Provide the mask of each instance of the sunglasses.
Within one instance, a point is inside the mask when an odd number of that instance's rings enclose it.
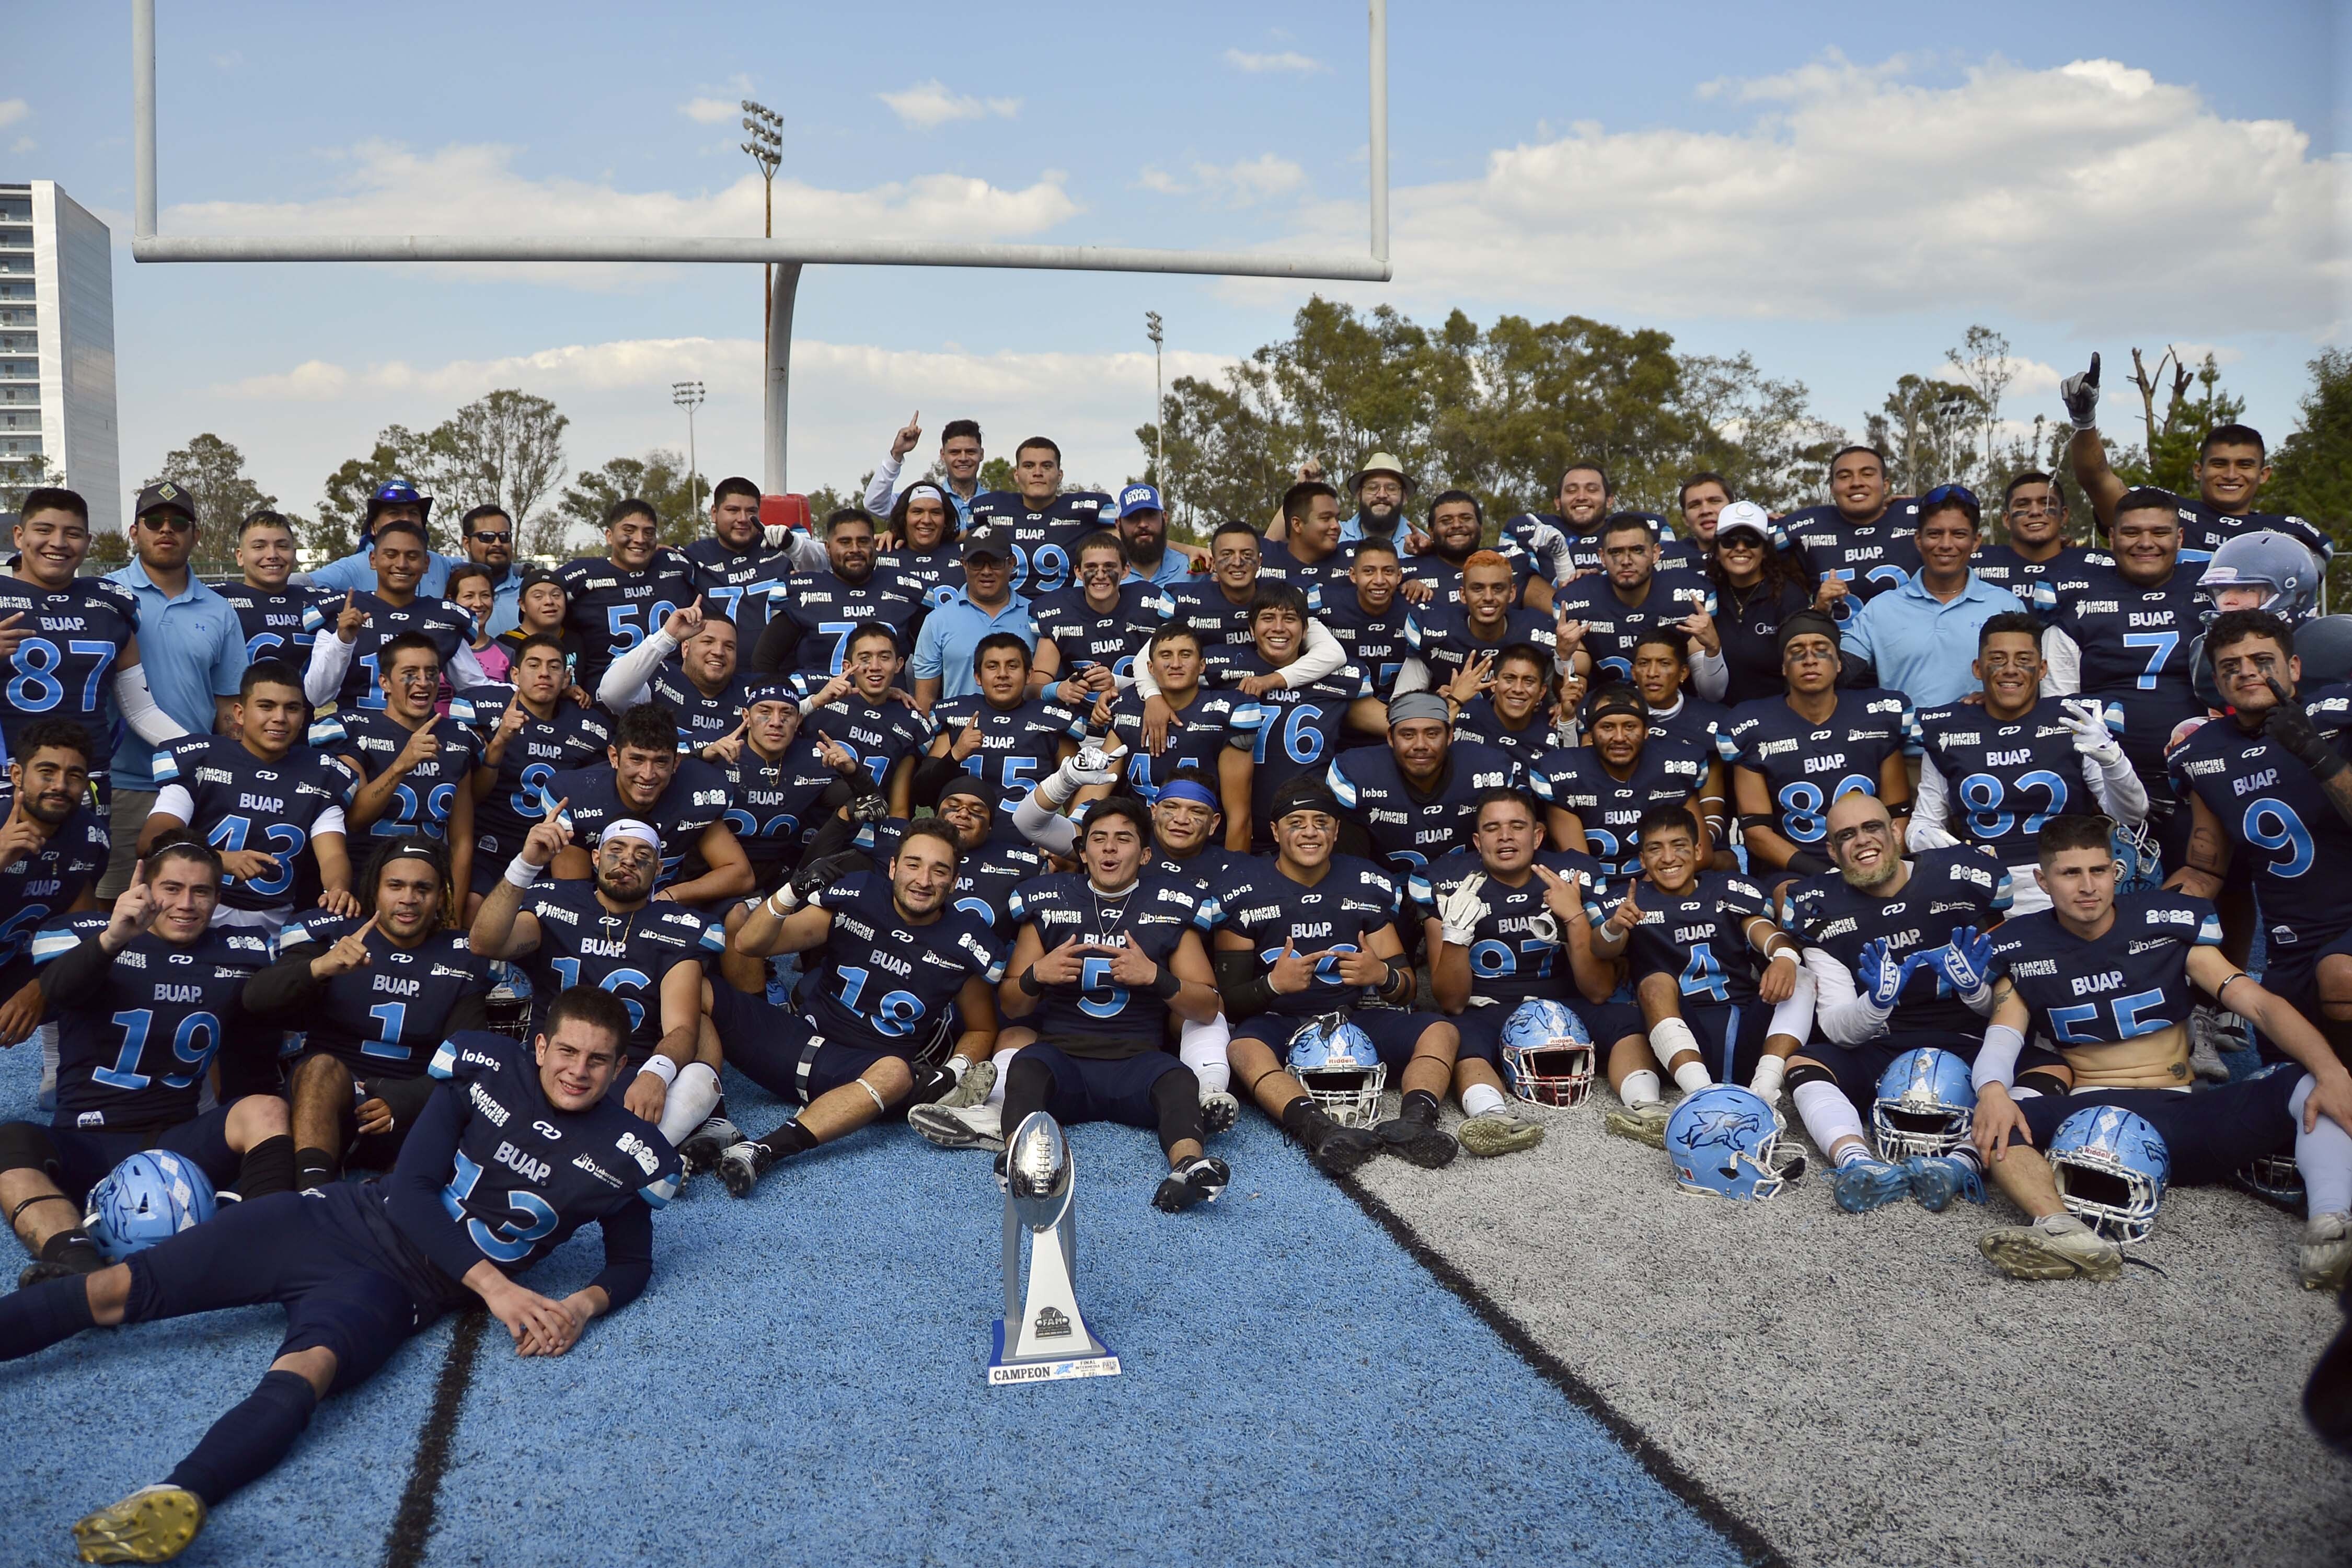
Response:
[[[154,531],[193,532],[197,525],[191,520],[176,513],[156,512],[139,519],[140,524]]]
[[[1966,486],[1955,483],[1937,486],[1919,500],[1922,510],[1933,506],[1937,506],[1955,500],[1962,502],[1971,509],[1979,509],[1979,503],[1975,494]]]
[[[504,531],[474,531],[467,536],[475,542],[509,543],[512,538],[511,532]]]

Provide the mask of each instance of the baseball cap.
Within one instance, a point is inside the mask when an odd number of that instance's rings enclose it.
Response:
[[[145,516],[154,511],[174,511],[193,523],[198,520],[185,489],[170,480],[160,480],[142,489],[139,493],[134,506],[133,518]]]
[[[1752,501],[1739,500],[1727,504],[1717,517],[1716,538],[1719,544],[1727,531],[1748,532],[1769,546],[1771,542],[1770,520],[1763,509]]]
[[[552,584],[560,587],[563,586],[562,578],[556,569],[535,565],[522,569],[518,577],[518,594],[540,584]]]
[[[1122,489],[1118,497],[1117,514],[1119,519],[1139,512],[1150,511],[1164,512],[1165,509],[1156,487],[1146,484],[1134,484]]]
[[[984,525],[975,528],[963,537],[960,544],[960,559],[968,562],[978,555],[986,554],[1009,562],[1012,558],[1012,544],[1008,531],[992,526]]]

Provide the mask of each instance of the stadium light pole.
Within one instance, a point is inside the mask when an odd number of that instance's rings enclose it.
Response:
[[[802,267],[798,262],[762,263],[763,332],[763,400],[764,491],[782,494],[785,488],[785,476],[790,352],[793,312]],[[763,182],[763,238],[772,239],[772,183],[781,163],[781,116],[758,101],[744,100],[742,126],[751,138],[740,145],[760,169]]]
[[[1159,486],[1165,489],[1167,483],[1164,458],[1164,376],[1162,369],[1163,320],[1157,311],[1147,310],[1145,314],[1148,338],[1154,343],[1155,371],[1155,452],[1154,477]]]
[[[695,409],[705,400],[705,386],[700,381],[680,381],[673,384],[673,403],[686,411],[689,433],[689,510],[695,514],[699,514],[698,473],[694,423]]]

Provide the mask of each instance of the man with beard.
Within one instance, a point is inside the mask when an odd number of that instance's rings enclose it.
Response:
[[[595,691],[609,666],[661,627],[674,609],[695,601],[697,568],[679,551],[659,544],[660,522],[653,506],[639,498],[626,498],[614,502],[605,514],[606,558],[574,558],[559,573],[567,595],[566,628],[577,637],[582,651],[575,677],[585,689]]]
[[[582,707],[564,697],[570,677],[562,637],[541,631],[526,637],[515,647],[502,707],[492,706],[502,693],[499,687],[480,689],[453,698],[449,717],[478,731],[489,728],[468,786],[475,801],[476,853],[472,858],[469,891],[485,896],[543,810],[541,790],[554,774],[589,766],[604,754],[612,740],[609,721],[601,710]]]
[[[961,574],[953,510],[949,503],[947,491],[927,480],[908,486],[887,515],[890,548],[877,554],[877,570],[888,573],[928,607],[948,603]]]
[[[1585,744],[1553,748],[1539,757],[1530,772],[1533,792],[1545,805],[1550,841],[1591,854],[1612,881],[1641,875],[1635,826],[1654,807],[1677,806],[1700,821],[1715,759],[1696,744],[1651,735],[1647,710],[1633,689],[1618,683],[1597,690],[1586,704]]]
[[[846,508],[831,512],[824,522],[824,542],[829,563],[827,572],[793,574],[772,587],[768,623],[750,662],[758,673],[811,673],[824,678],[840,674],[845,660],[849,631],[865,621],[878,620],[891,626],[904,643],[912,643],[915,623],[924,611],[920,593],[876,567],[874,519],[861,509]]]
[[[1365,829],[1372,850],[1399,879],[1409,879],[1468,841],[1465,830],[1475,820],[1474,802],[1491,790],[1518,788],[1521,771],[1508,756],[1475,740],[1456,740],[1447,703],[1432,692],[1402,695],[1387,706],[1388,745],[1343,752],[1331,762],[1326,781],[1339,806]]]
[[[471,616],[460,607],[420,591],[418,584],[429,555],[422,523],[392,519],[377,524],[372,557],[378,586],[373,594],[348,589],[339,608],[331,602],[313,605],[303,623],[313,637],[303,681],[306,696],[314,707],[332,702],[343,712],[383,709],[388,700],[382,685],[392,645],[404,637],[421,637],[435,657],[436,698],[440,675],[446,671],[453,689],[463,691],[491,683],[471,648],[475,629]],[[333,635],[320,635],[331,621]]]
[[[1101,526],[1103,511],[1111,506],[1110,497],[1096,491],[1062,492],[1063,471],[1059,447],[1043,436],[1024,439],[1013,458],[1016,491],[985,491],[971,501],[967,521],[975,528],[985,520],[1010,533],[1013,566],[1011,587],[1032,600],[1067,585],[1072,562],[1070,551],[1076,542]]]
[[[735,623],[740,642],[748,637],[755,647],[766,617],[766,600],[752,586],[772,578],[771,564],[786,552],[767,543],[760,512],[762,493],[748,478],[731,477],[720,480],[710,495],[710,534],[688,544],[681,552],[692,567],[694,593],[717,615]]]
[[[1526,559],[1486,549],[1483,544],[1483,508],[1467,491],[1447,490],[1432,499],[1428,514],[1429,531],[1420,552],[1409,550],[1402,559],[1406,579],[1402,593],[1417,608],[1448,605],[1457,602],[1468,563],[1475,554],[1492,554],[1504,563],[1508,574],[1507,606],[1517,607],[1531,579]],[[1526,614],[1544,619],[1544,613],[1529,607]]]
[[[1631,679],[1633,643],[1644,632],[1670,626],[1690,638],[1700,651],[1692,672],[1698,695],[1712,700],[1723,696],[1727,678],[1713,618],[1717,605],[1705,575],[1692,572],[1671,581],[1659,576],[1659,545],[1644,515],[1621,511],[1605,521],[1599,535],[1602,571],[1584,574],[1559,591],[1554,601],[1558,658],[1591,679]]]
[[[1129,550],[1129,581],[1140,581],[1162,587],[1181,581],[1195,570],[1206,554],[1195,546],[1171,545],[1166,538],[1166,514],[1158,490],[1150,485],[1128,485],[1118,495],[1117,530]]]
[[[110,857],[110,842],[103,819],[89,799],[90,744],[86,727],[71,720],[50,720],[26,727],[16,739],[17,752],[5,765],[8,789],[5,816],[0,816],[0,907],[8,912],[0,921],[0,1048],[16,1046],[41,1025],[44,1001],[30,953],[36,932],[45,922],[98,908],[93,889]],[[55,1064],[44,1062],[43,1108],[54,1105]]]
[[[2029,471],[2011,476],[2005,486],[2002,521],[2009,535],[2007,543],[1983,545],[1972,562],[1972,571],[1985,581],[2010,589],[2024,605],[2048,612],[2070,601],[2087,588],[2094,567],[2112,568],[2112,556],[2064,542],[2067,506],[2063,486],[2046,473]]]
[[[1008,945],[1015,924],[1010,912],[1013,889],[1048,869],[1045,856],[1013,831],[999,831],[994,790],[971,775],[958,772],[940,789],[935,810],[937,819],[952,834],[958,852],[950,906],[978,921]],[[800,881],[817,867],[887,868],[892,862],[899,841],[914,824],[897,816],[866,822],[844,809],[828,821],[810,845],[794,881]]]
[[[566,801],[561,820],[574,840],[554,861],[554,876],[570,880],[591,875],[591,852],[607,825],[625,817],[652,826],[664,851],[655,898],[709,909],[753,890],[751,865],[724,819],[730,801],[726,779],[714,765],[678,753],[677,725],[667,709],[654,702],[628,709],[614,727],[604,763],[551,776],[541,796]]]
[[[1849,446],[1833,454],[1830,468],[1831,503],[1801,509],[1780,519],[1778,525],[1789,549],[1819,590],[1833,619],[1842,627],[1866,600],[1902,586],[1917,568],[1918,559],[1911,540],[1916,511],[1916,503],[1893,498],[1885,458],[1872,446]]]
[[[705,762],[718,762],[721,743],[740,732],[747,691],[753,679],[739,669],[739,635],[736,624],[722,616],[706,613],[700,599],[672,612],[654,634],[608,668],[596,693],[598,704],[607,712],[619,713],[646,701],[666,705],[679,724],[687,748]]]
[[[1394,694],[1397,679],[1410,653],[1406,627],[1411,606],[1399,592],[1405,578],[1396,547],[1390,540],[1376,536],[1360,542],[1351,548],[1347,584],[1326,589],[1317,617],[1340,647],[1345,662],[1364,672],[1372,684],[1374,695],[1384,701]]]

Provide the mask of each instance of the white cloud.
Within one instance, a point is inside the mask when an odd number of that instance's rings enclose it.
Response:
[[[709,97],[697,97],[680,105],[677,111],[698,123],[714,125],[741,117],[740,100],[730,100]]]
[[[20,98],[0,100],[0,129],[15,124],[30,117],[31,110],[26,100]]]
[[[1323,63],[1308,56],[1294,51],[1272,53],[1254,53],[1229,47],[1223,56],[1228,64],[1246,73],[1258,74],[1273,72],[1311,73],[1328,69]]]
[[[403,234],[537,235],[751,235],[761,227],[762,191],[759,176],[748,171],[724,188],[700,192],[625,191],[606,181],[529,176],[514,168],[517,149],[491,144],[455,144],[425,153],[378,140],[331,155],[345,167],[332,192],[312,199],[267,203],[205,202],[171,206],[161,222],[164,233],[373,235]],[[900,238],[1027,238],[1050,229],[1083,210],[1049,170],[1025,189],[1006,189],[967,176],[929,174],[856,191],[830,190],[780,177],[774,186],[778,232],[848,233]],[[579,264],[446,264],[456,272],[509,280],[523,279],[600,289],[658,277],[659,268]]]
[[[2147,325],[2214,337],[2260,331],[2316,331],[2336,318],[2349,265],[2335,246],[2336,186],[2352,169],[2352,155],[2315,156],[2307,135],[2285,121],[2222,119],[2196,90],[2107,59],[2032,71],[1997,61],[1968,71],[1957,86],[1919,86],[1904,62],[1864,68],[1833,57],[1795,73],[1712,87],[1713,95],[1760,106],[1744,130],[1614,132],[1587,121],[1551,140],[1494,151],[1479,178],[1399,188],[1393,195],[1396,295],[1437,300],[1574,298],[1580,310],[1652,318],[1748,316],[1826,320],[1930,310],[2065,321],[2090,333]],[[1318,207],[1311,243],[1360,248],[1361,201]]]
[[[899,91],[876,94],[908,126],[927,131],[950,121],[982,119],[991,116],[1007,119],[1016,117],[1023,101],[1020,98],[980,98],[951,93],[943,83],[935,79]]]
[[[1196,162],[1192,167],[1192,181],[1189,184],[1159,168],[1147,166],[1137,178],[1139,187],[1162,195],[1201,195],[1228,206],[1241,207],[1305,191],[1307,178],[1301,165],[1269,153],[1222,165]]]

